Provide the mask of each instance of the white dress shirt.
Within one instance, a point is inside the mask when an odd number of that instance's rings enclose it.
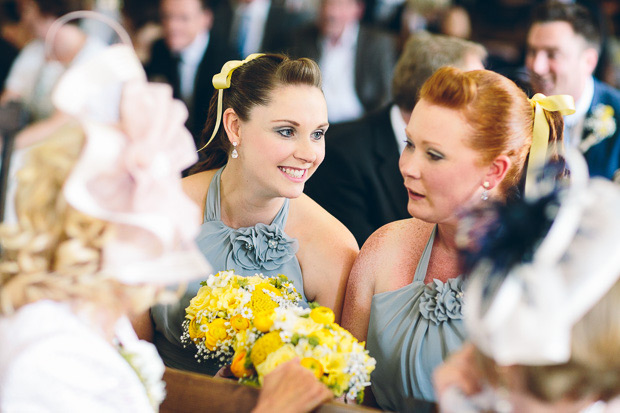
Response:
[[[355,23],[346,28],[337,43],[333,45],[328,39],[323,39],[321,45],[321,56],[319,64],[323,78],[323,89],[327,105],[329,122],[336,123],[357,119],[363,115],[364,109],[357,95],[355,88],[355,62],[359,24]]]
[[[395,135],[399,151],[399,154],[402,154],[406,146],[407,136],[405,132],[406,124],[402,116],[400,109],[397,105],[393,104],[390,110],[390,115],[391,125]]]
[[[564,116],[564,143],[565,147],[576,147],[579,145],[582,138],[584,123],[586,115],[592,103],[594,90],[594,82],[592,77],[589,77],[579,100],[575,104],[575,114]]]
[[[179,85],[182,98],[188,106],[190,106],[193,98],[195,80],[198,68],[207,48],[210,36],[208,32],[204,32],[198,35],[197,35],[193,42],[180,52],[181,61],[180,59],[178,70],[179,72]]]
[[[248,4],[238,4],[235,10],[233,29],[234,37],[237,41],[241,36],[244,40],[240,49],[237,49],[243,58],[253,53],[262,52],[261,47],[268,15],[271,4],[271,0],[255,0]],[[242,25],[245,26],[241,35]],[[239,45],[232,45],[236,47]]]

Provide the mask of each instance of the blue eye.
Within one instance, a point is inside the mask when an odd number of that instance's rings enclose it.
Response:
[[[282,136],[285,137],[292,137],[294,133],[294,130],[291,128],[284,128],[282,129],[278,129],[276,132]]]
[[[311,136],[312,136],[312,139],[317,140],[317,141],[322,139],[324,137],[325,133],[323,130],[318,130],[314,132],[313,132]]]

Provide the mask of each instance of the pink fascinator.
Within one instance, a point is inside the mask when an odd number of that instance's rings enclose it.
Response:
[[[64,195],[71,206],[84,213],[112,223],[114,227],[112,238],[107,241],[103,250],[102,273],[127,284],[174,284],[194,279],[209,273],[211,268],[194,243],[200,220],[200,210],[185,194],[181,186],[181,171],[194,163],[197,157],[192,137],[184,125],[188,113],[183,103],[172,98],[172,90],[168,85],[148,83],[141,65],[132,48],[126,45],[112,45],[91,59],[69,69],[58,83],[52,98],[56,108],[72,116],[79,121],[85,132],[86,138],[82,153],[65,184]]]

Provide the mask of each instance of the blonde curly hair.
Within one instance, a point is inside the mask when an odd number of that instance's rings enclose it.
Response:
[[[143,286],[129,287],[100,274],[102,259],[102,247],[114,229],[109,223],[82,213],[68,204],[62,193],[63,186],[78,158],[84,145],[84,131],[75,123],[68,123],[56,130],[45,142],[30,150],[24,166],[18,173],[18,185],[15,201],[17,216],[17,224],[12,226],[4,225],[0,227],[0,243],[2,247],[2,256],[0,260],[0,313],[6,315],[13,313],[23,306],[44,299],[58,301],[90,303],[122,312],[121,305],[133,311],[143,311],[154,302],[156,289]]]

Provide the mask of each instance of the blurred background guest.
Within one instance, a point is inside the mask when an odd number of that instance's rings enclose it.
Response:
[[[483,63],[486,53],[482,46],[465,40],[421,32],[411,36],[396,66],[392,83],[393,96],[392,103],[358,120],[335,125],[330,128],[326,142],[326,160],[306,185],[305,192],[337,218],[353,233],[360,246],[378,228],[390,222],[410,217],[407,211],[407,193],[398,166],[398,160],[406,144],[405,128],[409,120],[423,83],[440,67],[449,65],[466,70],[484,69]]]
[[[292,35],[297,28],[312,18],[312,13],[305,11],[299,11],[279,0],[222,0],[215,10],[215,30],[221,31],[222,37],[228,42],[228,46],[237,53],[237,58],[244,58],[250,54],[260,52],[280,53],[288,51],[291,45]]]
[[[197,148],[202,147],[200,138],[209,107],[209,102],[213,93],[212,78],[233,54],[227,47],[226,42],[213,31],[213,10],[209,0],[160,0],[161,19],[164,37],[154,42],[150,55],[150,59],[145,65],[147,76],[152,81],[164,82],[171,85],[175,97],[184,101],[188,108],[190,114],[186,124],[194,138]]]
[[[574,97],[576,104],[576,113],[566,118],[565,126],[566,146],[579,148],[586,158],[591,175],[596,176],[603,176],[610,179],[620,170],[620,102],[620,91],[607,85],[593,77],[601,49],[601,33],[596,21],[585,7],[577,4],[568,4],[551,1],[539,5],[534,11],[527,37],[527,48],[526,67],[540,77],[542,81],[540,92],[547,94],[568,94]]]
[[[336,123],[359,118],[365,113],[386,104],[391,96],[390,86],[392,74],[397,57],[395,37],[364,25],[360,23],[364,12],[364,0],[322,0],[317,22],[299,30],[295,36],[292,54],[299,57],[308,57],[318,62],[323,76],[323,88],[328,107],[330,123]]]

